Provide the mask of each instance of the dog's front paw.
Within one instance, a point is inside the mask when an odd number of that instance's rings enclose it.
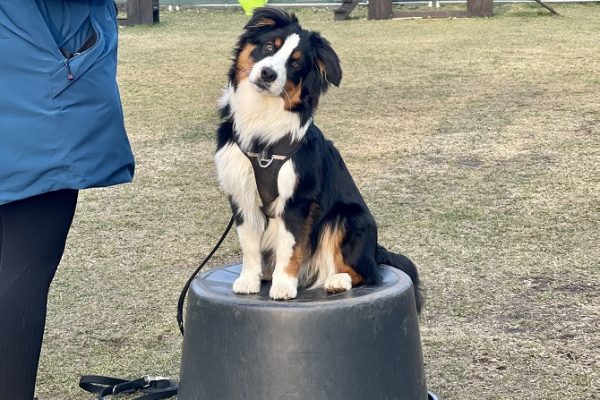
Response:
[[[325,282],[324,287],[325,290],[330,293],[338,293],[346,291],[352,289],[352,281],[350,275],[346,273],[338,273],[340,274],[335,274],[328,277]]]
[[[274,279],[269,294],[272,299],[277,300],[288,300],[296,298],[297,294],[297,280],[293,279],[289,279],[281,280]]]
[[[234,281],[233,288],[234,293],[239,294],[254,294],[260,292],[260,283],[261,285],[260,277],[256,276],[257,277],[246,276],[242,275]]]

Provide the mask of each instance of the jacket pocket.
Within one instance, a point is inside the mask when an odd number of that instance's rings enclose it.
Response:
[[[92,19],[91,21],[96,41],[92,46],[78,53],[73,54],[70,58],[64,58],[51,75],[52,96],[55,98],[63,92],[80,78],[93,66],[104,51],[105,43],[105,39],[101,31]]]

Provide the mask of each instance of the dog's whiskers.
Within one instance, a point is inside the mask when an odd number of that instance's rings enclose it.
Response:
[[[291,105],[291,96],[285,87],[282,92],[282,94],[284,97],[284,101],[287,105]]]
[[[243,77],[248,77],[249,75],[249,73],[252,69],[252,67],[244,67],[246,68],[238,69],[236,73],[236,78],[238,81]]]

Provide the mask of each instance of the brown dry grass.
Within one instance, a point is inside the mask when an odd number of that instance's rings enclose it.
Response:
[[[325,96],[316,122],[339,146],[380,225],[381,242],[395,250],[402,250],[419,264],[429,300],[420,325],[429,386],[444,400],[507,399],[560,400],[599,399],[599,244],[600,7],[574,5],[557,7],[565,16],[554,19],[538,8],[526,6],[497,7],[498,17],[485,19],[400,21],[368,21],[363,18],[333,24],[330,11],[306,10],[298,12],[305,26],[321,31],[340,53],[345,74],[342,86]],[[178,374],[181,341],[174,319],[178,292],[199,259],[213,246],[230,216],[226,200],[217,186],[212,163],[215,104],[225,80],[230,50],[246,18],[240,13],[226,10],[163,14],[160,26],[122,28],[119,77],[129,132],[137,158],[137,177],[132,185],[83,192],[62,266],[53,285],[37,392],[43,400],[92,398],[76,388],[79,373],[93,373],[135,377],[142,373]],[[232,234],[214,260],[216,264],[238,259],[240,249]]]

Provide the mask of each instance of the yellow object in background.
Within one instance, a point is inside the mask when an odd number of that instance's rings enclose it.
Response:
[[[263,7],[267,4],[268,0],[238,0],[244,11],[247,16],[251,16],[255,8]]]

